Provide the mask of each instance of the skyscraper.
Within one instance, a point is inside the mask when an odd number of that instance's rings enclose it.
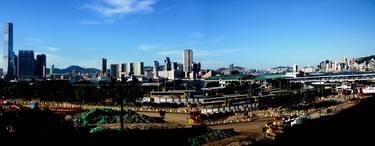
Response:
[[[179,63],[177,65],[177,70],[183,72],[183,64]]]
[[[172,70],[175,71],[178,69],[178,63],[176,62],[172,62]]]
[[[6,76],[11,78],[14,77],[15,73],[15,64],[14,60],[13,43],[13,24],[11,23],[5,23],[4,28],[4,40],[3,61],[3,71],[4,71]]]
[[[153,68],[153,74],[154,78],[157,78],[159,75],[158,74],[159,62],[158,61],[154,61]]]
[[[193,79],[196,79],[198,75],[198,64],[196,63],[192,63],[191,67],[192,65]]]
[[[121,75],[126,75],[127,71],[127,64],[126,63],[122,63],[121,66]]]
[[[114,79],[120,78],[119,77],[119,64],[111,64],[110,67],[110,77]]]
[[[18,74],[18,56],[17,55],[13,55],[14,67],[14,76],[15,78]]]
[[[171,62],[169,57],[166,57],[164,61],[164,71],[171,71]]]
[[[54,63],[51,67],[51,75],[54,75],[55,70],[54,67]]]
[[[34,51],[30,50],[19,50],[18,59],[18,70],[18,77],[22,79],[30,79],[35,77],[35,66]]]
[[[298,66],[299,65],[295,64],[293,66],[292,72],[298,72]]]
[[[102,73],[106,73],[107,71],[107,59],[106,58],[102,58]]]
[[[191,66],[192,68],[193,56],[193,51],[190,49],[185,49],[183,55],[183,62],[184,70],[183,70],[185,73],[185,77],[188,77],[188,75],[192,70]]]
[[[128,74],[129,75],[133,75],[134,73],[134,63],[130,62],[129,61],[128,70],[127,68]]]
[[[197,64],[197,70],[198,72],[201,71],[201,63],[199,61]]]
[[[135,62],[134,69],[134,75],[140,76],[144,74],[144,63],[142,62],[137,62],[136,64]]]
[[[37,78],[41,79],[45,79],[46,77],[46,55],[44,54],[40,54],[42,55],[37,55],[36,58],[36,74]]]

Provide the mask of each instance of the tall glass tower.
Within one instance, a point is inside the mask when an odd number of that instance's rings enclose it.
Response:
[[[185,73],[185,77],[189,76],[188,75],[192,70],[191,66],[193,61],[193,51],[190,49],[185,49],[183,55],[183,70]]]
[[[4,45],[3,56],[3,70],[6,76],[10,77],[14,75],[14,62],[13,42],[13,24],[11,23],[5,23],[4,28],[4,36],[3,41]]]
[[[107,71],[107,59],[106,58],[102,58],[102,73],[106,73]]]

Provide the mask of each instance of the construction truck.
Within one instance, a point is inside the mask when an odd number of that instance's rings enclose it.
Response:
[[[274,140],[278,135],[283,133],[283,129],[279,122],[275,121],[271,122],[266,123],[263,129],[263,131],[265,135],[266,138],[270,138],[270,139]]]
[[[188,122],[189,126],[192,127],[200,127],[205,126],[208,121],[208,116],[204,114],[201,113],[201,111],[191,111],[189,115]]]

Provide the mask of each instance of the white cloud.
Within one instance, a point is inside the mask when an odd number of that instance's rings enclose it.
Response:
[[[177,50],[169,50],[165,51],[162,51],[157,53],[158,55],[163,56],[175,55],[181,53],[182,55],[182,52]]]
[[[160,47],[159,45],[149,45],[143,44],[139,46],[138,45],[138,49],[139,49],[143,51],[148,51],[156,49]]]
[[[161,9],[156,13],[160,13],[159,14],[165,13],[173,9],[175,7],[171,6],[167,6],[169,7],[165,7]]]
[[[194,39],[199,39],[203,37],[204,35],[202,33],[198,32],[194,32],[190,34],[190,38],[191,37]]]
[[[46,44],[46,42],[39,38],[27,38],[23,39],[23,41],[19,43],[20,46],[25,47],[38,46]]]
[[[65,63],[66,61],[67,60],[62,57],[57,55],[50,54],[46,54],[47,66],[51,66],[53,64],[58,65],[56,64],[60,65]]]
[[[83,8],[86,9],[96,12],[105,17],[120,17],[125,14],[136,13],[149,13],[153,11],[152,5],[156,3],[156,0],[95,0],[88,4],[83,5]]]
[[[29,42],[40,43],[46,43],[44,41],[39,38],[25,38],[24,40]]]
[[[90,25],[101,25],[102,23],[101,22],[86,20],[81,20],[80,24],[81,22],[81,24]]]
[[[219,35],[214,37],[210,40],[208,40],[212,43],[217,43],[222,41],[224,37],[223,35]]]
[[[42,47],[44,48],[48,50],[48,51],[55,52],[62,50],[59,48],[47,46],[44,46],[46,47]]]

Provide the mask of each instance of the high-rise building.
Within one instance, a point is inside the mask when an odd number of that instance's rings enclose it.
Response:
[[[134,69],[134,75],[140,76],[144,74],[144,63],[142,62],[137,62],[136,64],[135,62]]]
[[[51,75],[54,75],[55,71],[55,70],[54,66],[55,68],[54,63],[51,67]]]
[[[37,55],[36,58],[36,74],[37,78],[41,79],[45,79],[46,77],[46,55],[44,54],[40,54],[42,55]]]
[[[177,64],[177,70],[183,72],[183,64],[179,64],[181,63]]]
[[[126,63],[122,63],[121,66],[121,77],[124,76],[126,76],[127,72],[127,64]]]
[[[198,68],[198,64],[196,63],[192,63],[191,67],[192,65],[193,79],[196,79],[198,75],[198,71],[199,73]]]
[[[188,77],[188,75],[192,70],[191,66],[193,61],[193,51],[190,49],[185,49],[183,55],[183,62],[184,70],[183,70],[185,73],[185,77]]]
[[[119,78],[119,64],[111,64],[110,67],[110,77],[115,79]]]
[[[166,57],[165,61],[164,59],[164,71],[171,71],[171,62],[169,57]]]
[[[52,74],[49,73],[51,73],[51,69],[50,68],[46,68],[46,77],[48,77]]]
[[[197,70],[198,72],[201,71],[201,63],[199,61],[197,64]]]
[[[18,56],[17,55],[13,55],[14,65],[14,77],[17,77],[18,73]]]
[[[127,72],[129,76],[130,75],[133,75],[134,73],[134,63],[130,62],[129,63],[127,71],[129,72]]]
[[[158,74],[159,62],[158,61],[154,61],[153,68],[153,74],[154,78],[157,78],[159,75]]]
[[[318,66],[320,71],[324,72],[326,68],[326,64],[325,61],[322,61]]]
[[[174,71],[178,70],[178,63],[176,62],[172,62],[172,70]]]
[[[298,72],[298,65],[294,64],[293,67],[292,72]]]
[[[15,75],[16,74],[15,69],[14,55],[13,48],[13,24],[11,23],[5,23],[4,28],[4,36],[3,40],[4,44],[3,57],[3,70],[6,76],[10,78],[13,78]]]
[[[107,71],[107,59],[106,58],[102,58],[102,73],[106,73]]]
[[[35,66],[34,51],[30,50],[19,50],[18,59],[18,70],[18,74],[17,76],[22,79],[30,79],[35,77]]]

